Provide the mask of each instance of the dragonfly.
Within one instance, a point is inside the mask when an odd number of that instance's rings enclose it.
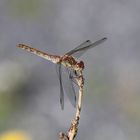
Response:
[[[45,52],[39,50],[31,47],[27,45],[23,44],[18,44],[17,47],[22,49],[39,56],[52,62],[56,64],[56,68],[59,80],[60,88],[60,102],[61,108],[63,111],[64,107],[64,93],[66,94],[70,101],[73,106],[76,107],[76,91],[75,86],[76,84],[75,77],[79,76],[78,75],[78,71],[83,70],[84,68],[84,63],[83,61],[79,61],[78,58],[79,58],[88,50],[104,42],[107,38],[105,37],[93,43],[89,40],[87,40],[75,48],[68,52],[63,55],[55,55]]]

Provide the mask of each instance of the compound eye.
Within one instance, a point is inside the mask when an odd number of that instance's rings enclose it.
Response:
[[[81,61],[78,63],[78,66],[82,69],[84,69],[84,63],[85,62]]]

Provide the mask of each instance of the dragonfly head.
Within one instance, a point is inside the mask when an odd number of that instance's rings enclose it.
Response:
[[[83,61],[79,61],[81,62],[77,63],[77,67],[82,70],[84,69],[84,62]]]

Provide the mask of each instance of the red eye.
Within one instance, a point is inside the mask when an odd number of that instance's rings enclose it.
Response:
[[[81,61],[77,64],[78,66],[79,67],[83,69],[84,69],[84,63],[85,62]]]

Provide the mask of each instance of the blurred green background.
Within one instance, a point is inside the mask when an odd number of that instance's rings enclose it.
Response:
[[[77,46],[89,38],[93,42],[104,37],[109,38],[106,42],[84,54],[80,59],[85,62],[85,66],[84,75],[85,79],[84,98],[82,111],[77,140],[85,139],[104,140],[139,140],[140,136],[140,63],[140,19],[139,15],[140,11],[140,2],[137,0],[103,0],[73,0],[69,1],[61,0],[1,0],[0,3],[0,140],[37,140],[58,139],[58,132],[67,130],[76,110],[71,105],[66,96],[65,101],[65,107],[64,111],[61,110],[59,102],[59,83],[54,64],[36,56],[16,48],[16,44],[23,43],[29,45],[35,48],[55,54],[61,55]]]

